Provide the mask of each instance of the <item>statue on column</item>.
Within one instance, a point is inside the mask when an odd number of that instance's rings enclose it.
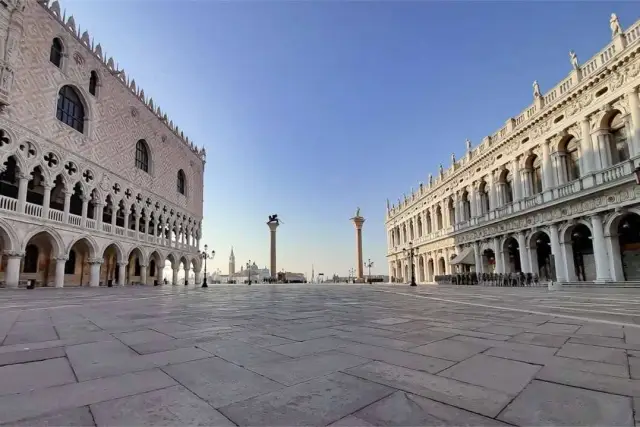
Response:
[[[354,217],[360,217],[360,209],[358,206]]]
[[[466,146],[466,149],[468,153],[471,152],[472,146],[472,142],[468,139],[467,138],[465,142]]]
[[[444,173],[443,165],[441,163],[439,166],[439,171],[440,177],[442,177]]]
[[[452,165],[455,165],[456,163],[456,158],[455,153],[452,153],[451,155],[451,159]]]
[[[533,86],[533,92],[534,98],[538,98],[542,96],[541,95],[539,84],[536,79],[535,81],[534,79]]]
[[[610,20],[610,26],[612,34],[612,38],[614,38],[617,36],[622,34],[622,28],[620,24],[619,20],[616,14],[612,12]]]
[[[572,49],[569,53],[570,59],[571,64],[574,70],[578,70],[579,68],[579,62],[578,60],[577,55]]]
[[[433,184],[433,176],[430,172],[428,179],[429,179],[429,186],[431,187]]]

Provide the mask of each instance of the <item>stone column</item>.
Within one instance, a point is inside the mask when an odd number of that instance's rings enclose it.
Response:
[[[527,198],[532,196],[533,194],[532,190],[531,177],[532,172],[531,169],[524,169],[521,174],[522,176],[522,190],[523,198]]]
[[[563,268],[561,273],[557,273],[560,277],[560,275],[570,282],[574,282],[578,280],[576,273],[573,250],[572,241],[561,241],[560,244],[560,248],[562,255],[562,266]]]
[[[567,280],[564,270],[563,257],[560,246],[558,232],[558,228],[557,224],[551,224],[549,227],[549,234],[552,252],[554,260],[554,266],[556,273],[557,280],[562,282]]]
[[[125,286],[126,284],[126,271],[128,267],[128,262],[121,261],[117,263],[119,267],[118,276],[118,285],[121,286]]]
[[[516,236],[518,242],[519,250],[519,254],[521,266],[522,273],[531,273],[532,271],[527,247],[524,232],[518,232]]]
[[[117,207],[114,205],[112,205],[112,212],[111,223],[112,233],[115,234],[116,220],[117,211]]]
[[[480,251],[480,247],[478,242],[474,242],[473,245],[474,252],[475,268],[475,272],[478,273],[483,273],[483,268],[482,257]]]
[[[73,190],[69,191],[65,190],[64,208],[63,213],[63,223],[67,224],[68,222],[70,207],[70,199],[72,195],[73,191]]]
[[[172,281],[172,285],[177,285],[178,283],[178,268],[174,268],[173,271]]]
[[[495,210],[497,207],[496,193],[495,182],[493,171],[492,170],[489,174],[489,178],[487,183],[489,186],[489,210]]]
[[[592,134],[592,141],[594,145],[594,149],[596,160],[596,167],[599,169],[606,169],[612,165],[611,151],[609,147],[609,141],[610,135],[606,129],[599,129]]]
[[[627,94],[629,101],[629,105],[631,117],[630,129],[631,131],[631,142],[629,145],[630,151],[630,155],[632,158],[640,154],[640,105],[636,88],[632,88]]]
[[[125,236],[127,235],[129,227],[129,221],[130,209],[129,207],[125,205],[124,210],[124,224],[123,224]]]
[[[513,182],[512,180],[513,192],[513,201],[516,202],[523,198],[522,193],[522,187],[521,172],[520,174],[518,159],[513,159],[512,164]]]
[[[103,215],[104,203],[98,201],[95,205],[95,213],[96,219],[95,217],[96,223],[96,229],[101,232],[102,232]]]
[[[18,184],[18,193],[17,212],[24,213],[25,211],[27,192],[28,187],[29,175],[21,172],[17,172]]]
[[[496,208],[499,208],[503,206],[505,201],[504,194],[504,184],[499,182],[498,181],[495,185],[496,191]]]
[[[103,259],[99,258],[88,259],[90,260],[88,262],[90,266],[90,282],[89,287],[98,287],[100,279],[100,269],[102,262],[103,264]]]
[[[557,185],[562,185],[567,183],[568,181],[565,158],[566,158],[566,154],[561,152],[555,152],[552,157],[553,159],[554,168],[556,172],[556,179]]]
[[[471,184],[469,191],[469,195],[470,215],[470,219],[479,216],[478,213],[477,209],[478,205],[477,198],[478,192],[475,186]]]
[[[20,275],[20,269],[21,261],[24,256],[24,252],[6,251],[4,253],[7,257],[7,263],[5,273],[5,281],[7,288],[18,288]]]
[[[494,238],[493,240],[494,244],[495,266],[495,273],[504,273],[503,257],[503,253],[499,238]]]
[[[202,284],[202,272],[197,271],[196,273],[195,271],[195,286],[197,287]]]
[[[86,228],[86,223],[88,208],[89,197],[83,195],[82,199],[82,208],[81,215],[82,219],[81,222],[81,226],[82,228]]]
[[[590,133],[591,132],[590,127],[589,119],[585,117],[580,120],[580,127],[582,135],[580,143],[580,153],[582,169],[581,170],[581,175],[586,175],[594,171],[594,159],[593,146]]]
[[[143,285],[147,285],[147,281],[148,265],[140,264],[140,281]],[[185,277],[188,277],[188,271],[185,267]]]
[[[357,280],[364,280],[363,267],[362,242],[362,229],[365,219],[359,215],[351,218],[356,230],[356,259],[357,263],[356,268]],[[410,261],[413,262],[413,260]]]
[[[42,217],[43,219],[47,220],[49,219],[50,201],[51,191],[53,187],[50,183],[46,182],[43,184],[44,190],[43,200]]]
[[[56,263],[55,272],[55,277],[54,286],[57,288],[62,288],[64,285],[64,278],[65,264],[68,258],[64,256],[60,256],[55,259]]]
[[[608,255],[609,266],[609,270],[611,274],[611,279],[615,282],[625,281],[621,257],[619,239],[619,235],[612,235],[606,234],[605,237],[606,247]]]
[[[596,282],[602,283],[611,280],[611,277],[609,269],[608,257],[603,230],[602,218],[598,213],[590,217],[592,228],[592,241],[596,266]]]
[[[526,256],[528,256],[530,268],[532,273],[538,274],[539,272],[539,268],[538,264],[536,248],[528,247],[526,249]]]
[[[270,230],[270,271],[272,279],[277,279],[277,254],[276,252],[277,248],[276,241],[276,231],[280,221],[276,220],[277,221],[272,221],[266,222]]]
[[[136,240],[138,237],[140,221],[141,214],[136,211],[135,222],[135,234]]]
[[[550,154],[549,141],[545,140],[542,144],[542,159],[543,181],[543,192],[555,186],[554,184]]]

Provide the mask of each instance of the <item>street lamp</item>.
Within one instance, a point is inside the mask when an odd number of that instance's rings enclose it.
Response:
[[[414,248],[411,241],[408,245],[410,249],[403,248],[403,252],[406,256],[408,252],[409,257],[411,272],[411,281],[410,286],[417,286],[416,281],[415,283],[414,262]]]
[[[204,288],[208,287],[207,280],[207,259],[211,258],[212,259],[214,258],[215,254],[215,250],[211,250],[211,254],[207,253],[208,247],[205,243],[204,247],[204,251],[201,252],[201,256],[204,262],[204,277],[202,285],[203,289]]]
[[[247,267],[248,281],[248,285],[251,285],[251,261],[250,259],[247,263]]]
[[[372,283],[371,280],[371,268],[374,264],[369,258],[365,264],[365,268],[366,266],[368,269],[368,279],[370,284]]]

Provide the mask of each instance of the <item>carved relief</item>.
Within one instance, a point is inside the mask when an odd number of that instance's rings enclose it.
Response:
[[[85,61],[84,57],[77,51],[73,53],[73,58],[77,65],[84,65]]]

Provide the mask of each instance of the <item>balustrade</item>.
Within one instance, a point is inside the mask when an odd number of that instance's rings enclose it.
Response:
[[[91,229],[95,229],[96,227],[96,220],[87,218],[86,221],[86,227]]]
[[[104,232],[108,233],[112,233],[112,228],[111,224],[107,223],[102,223],[102,228]]]
[[[0,209],[3,210],[12,211],[16,211],[17,209],[17,199],[12,198],[5,196],[0,196]]]
[[[69,224],[74,225],[79,227],[81,226],[82,218],[81,216],[69,213]]]
[[[42,215],[42,206],[40,205],[34,204],[32,203],[26,202],[25,207],[25,213],[28,215],[32,216],[41,217]]]
[[[50,209],[49,212],[49,219],[53,221],[59,222],[63,222],[64,213],[62,211],[54,209]]]

